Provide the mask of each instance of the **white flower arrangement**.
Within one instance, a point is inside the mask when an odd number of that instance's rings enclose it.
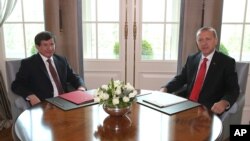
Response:
[[[121,108],[126,107],[131,105],[134,100],[136,95],[137,95],[137,91],[134,88],[130,83],[125,84],[124,82],[119,80],[115,80],[115,82],[112,78],[111,81],[107,84],[109,85],[103,85],[99,88],[97,90],[94,96],[94,98],[95,102],[99,102],[99,104],[104,104],[109,107],[116,107]]]

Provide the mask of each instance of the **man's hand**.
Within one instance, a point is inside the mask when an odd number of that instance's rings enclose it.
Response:
[[[80,88],[79,86],[77,90],[83,91],[87,91],[86,90],[83,86],[80,86]]]
[[[31,96],[30,94],[27,98],[29,101],[31,105],[32,106],[41,102],[40,100],[36,95],[32,94]]]
[[[162,92],[167,92],[167,88],[164,87],[159,90]]]
[[[230,105],[228,101],[224,100],[220,100],[219,102],[215,103],[214,104],[211,109],[211,111],[215,113],[216,114],[222,114],[227,108],[228,106],[229,108],[229,104]]]

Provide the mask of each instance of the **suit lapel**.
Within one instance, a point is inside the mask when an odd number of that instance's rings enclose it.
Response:
[[[201,58],[201,53],[200,53],[195,57],[194,61],[194,65],[193,63],[194,67],[192,68],[193,70],[193,75],[194,73],[192,80],[192,88],[196,79],[196,75],[199,68],[197,67],[199,67],[199,63]]]
[[[54,56],[53,57],[54,63],[59,77],[60,81],[62,82],[61,78],[63,77],[60,75],[62,75],[61,68],[62,68],[59,60]]]
[[[40,55],[38,53],[36,56],[36,61],[34,62],[36,62],[39,69],[45,74],[48,79],[50,79],[49,76],[49,75],[47,71],[46,67]]]
[[[37,54],[36,59],[35,63],[36,62],[38,66],[38,67],[42,72],[48,79],[50,82],[51,82],[48,71],[47,70],[45,64],[43,60],[39,54]]]

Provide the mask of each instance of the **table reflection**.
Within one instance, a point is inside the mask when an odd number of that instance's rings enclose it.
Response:
[[[22,113],[19,118],[19,120],[21,120],[24,122],[18,122],[19,125],[14,127],[17,128],[14,130],[18,130],[17,135],[18,136],[22,139],[26,141],[48,141],[53,141],[53,138],[51,129],[46,123],[45,124],[43,119],[44,113],[44,109],[43,109],[40,107],[34,107],[34,110],[30,111],[31,110],[27,110]],[[47,135],[45,136],[41,136],[41,133]]]
[[[130,118],[126,115],[122,116],[108,116],[104,119],[103,124],[98,126],[97,129],[97,130],[94,134],[95,137],[101,140],[105,139],[106,140],[120,140],[118,139],[127,135],[125,134],[129,134],[131,131],[131,125],[132,123]]]
[[[173,139],[178,140],[182,139],[184,137],[179,136],[180,133],[187,138],[191,139],[202,140],[211,140],[208,138],[210,138],[212,126],[211,121],[212,123],[211,115],[205,107],[201,106],[200,106],[195,109],[189,111],[191,112],[188,114],[184,112],[182,112],[172,116],[171,119],[172,122],[171,123],[172,134],[171,135]]]
[[[198,141],[203,140],[210,141],[214,141],[219,138],[222,131],[222,123],[218,117],[205,108],[201,106],[196,107],[171,115],[164,114],[148,107],[135,103],[132,104],[131,112],[127,113],[126,116],[116,117],[109,116],[100,105],[96,105],[78,108],[67,111],[62,110],[54,105],[46,102],[44,102],[23,112],[16,121],[15,125],[15,132],[20,139],[26,141],[67,141],[71,140],[110,141],[135,141],[155,140],[160,141],[178,141],[187,140]]]

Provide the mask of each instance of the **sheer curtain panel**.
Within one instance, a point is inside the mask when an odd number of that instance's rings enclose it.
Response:
[[[18,0],[0,0],[0,27],[2,26],[5,20],[6,20],[13,10],[17,1]]]
[[[10,110],[10,105],[9,101],[7,97],[7,93],[6,88],[4,84],[4,83],[1,71],[0,72],[0,131],[4,128],[9,128],[12,122],[12,120],[11,122],[12,116]]]

